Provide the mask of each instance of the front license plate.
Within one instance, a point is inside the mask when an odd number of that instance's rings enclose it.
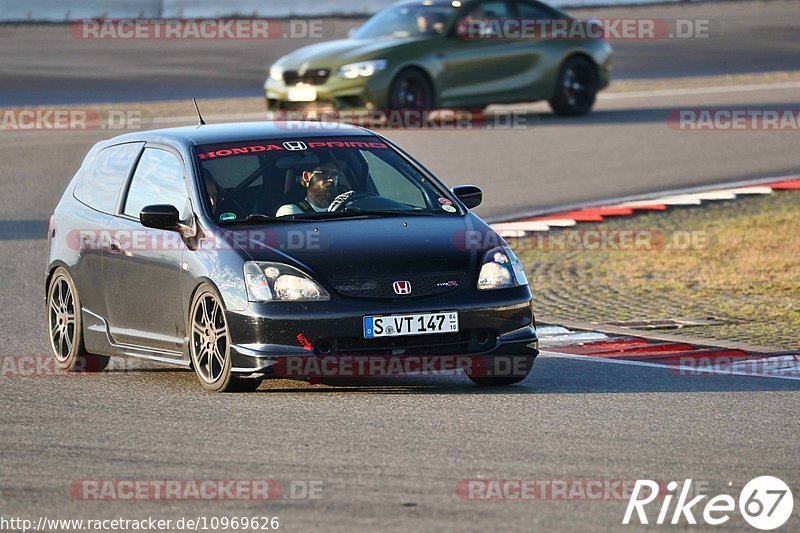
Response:
[[[430,313],[364,317],[364,338],[388,337],[442,333],[455,333],[459,331],[458,313],[454,311]]]
[[[307,85],[300,85],[288,88],[287,97],[289,102],[314,102],[317,98],[317,93],[314,87]]]

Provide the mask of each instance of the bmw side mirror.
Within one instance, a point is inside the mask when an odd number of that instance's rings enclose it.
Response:
[[[180,226],[179,215],[177,208],[172,205],[153,205],[145,206],[140,213],[140,221],[143,226],[156,229],[167,230],[178,230]]]
[[[455,195],[467,208],[471,209],[481,204],[482,200],[482,191],[479,187],[472,185],[460,185],[452,188],[452,191]]]

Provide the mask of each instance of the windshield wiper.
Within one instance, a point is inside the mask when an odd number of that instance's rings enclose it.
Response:
[[[346,208],[340,211],[312,213],[302,215],[305,219],[312,220],[323,220],[330,219],[379,217],[388,216],[394,217],[413,216],[429,216],[434,214],[430,212],[416,211],[388,210],[363,210],[351,208]]]
[[[239,225],[252,224],[275,223],[287,223],[296,220],[294,216],[276,217],[258,213],[249,215],[243,219],[236,219],[221,221],[219,225]]]
[[[346,213],[361,214],[377,216],[429,216],[434,213],[428,211],[404,210],[361,210],[357,208],[345,208],[344,211]]]

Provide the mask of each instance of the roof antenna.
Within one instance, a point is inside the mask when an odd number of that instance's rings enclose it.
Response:
[[[206,125],[206,123],[203,118],[200,112],[197,102],[195,98],[192,99],[198,116],[198,126]]]

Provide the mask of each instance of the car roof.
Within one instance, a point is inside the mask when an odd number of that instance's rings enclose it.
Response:
[[[424,6],[433,5],[451,5],[452,7],[453,0],[400,0],[392,4],[396,6],[399,5],[426,5]],[[472,0],[461,0],[460,4],[464,4],[474,1]]]
[[[283,140],[294,140],[314,137],[355,136],[368,136],[377,134],[364,128],[345,124],[327,122],[323,123],[310,121],[288,121],[268,122],[259,122],[229,123],[187,126],[128,133],[109,140],[103,144],[110,145],[128,142],[163,142],[171,145],[184,146],[219,144],[230,142],[268,139]]]

